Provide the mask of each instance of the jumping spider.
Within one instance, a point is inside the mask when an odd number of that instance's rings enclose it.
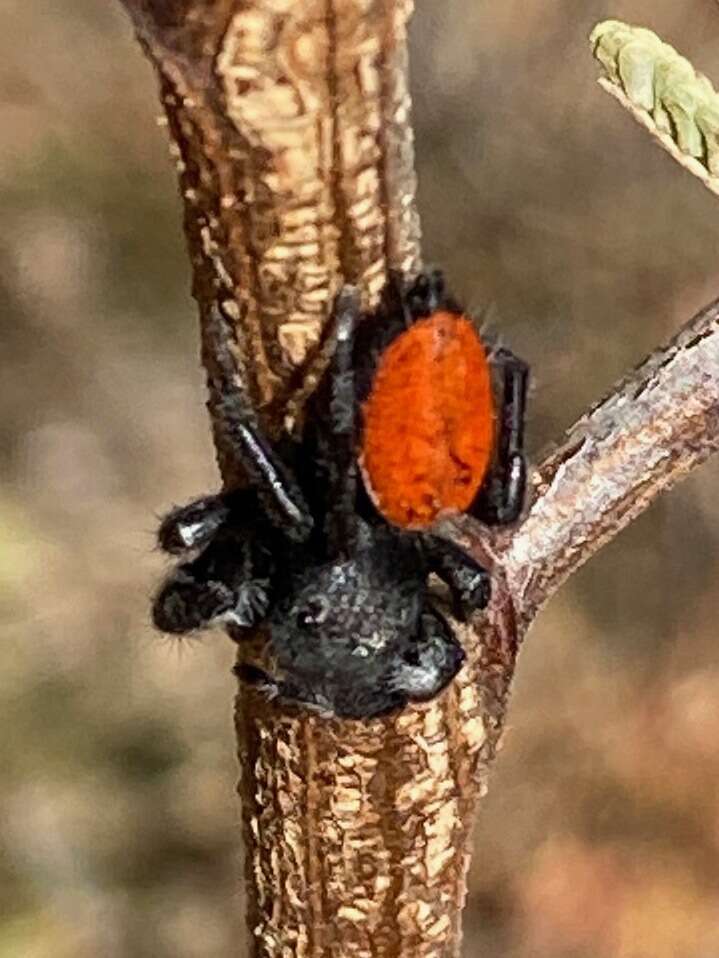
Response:
[[[301,440],[271,444],[262,432],[250,403],[238,385],[224,318],[216,312],[210,330],[216,367],[210,383],[226,439],[249,482],[247,487],[200,498],[167,514],[157,534],[161,548],[181,560],[157,592],[153,607],[154,624],[164,632],[180,634],[216,625],[224,626],[236,641],[266,621],[275,675],[248,664],[235,667],[240,677],[273,698],[337,716],[360,719],[380,715],[435,696],[457,673],[466,657],[444,617],[431,602],[427,585],[428,573],[435,573],[448,585],[455,615],[463,619],[486,606],[491,592],[488,571],[457,546],[425,530],[403,529],[390,524],[374,506],[360,475],[358,409],[369,394],[377,364],[388,344],[420,318],[432,316],[440,309],[460,311],[445,297],[441,274],[421,275],[407,291],[393,285],[385,296],[384,307],[361,322],[357,292],[345,287],[336,300],[333,319],[335,343],[330,365],[311,403]],[[496,383],[497,427],[493,461],[471,510],[486,523],[511,523],[521,510],[525,484],[523,435],[527,366],[505,350],[489,355]]]

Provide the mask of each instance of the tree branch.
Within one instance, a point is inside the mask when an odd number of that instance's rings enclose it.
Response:
[[[356,723],[284,712],[243,688],[236,708],[251,953],[256,956],[419,958],[457,955],[473,818],[500,735],[520,639],[540,606],[568,575],[670,484],[716,449],[719,432],[719,372],[716,304],[576,425],[536,472],[534,500],[524,521],[509,535],[494,537],[465,518],[445,527],[492,567],[494,587],[490,607],[473,629],[457,626],[469,660],[456,682],[439,699],[387,719]],[[293,427],[321,370],[327,307],[342,280],[360,284],[366,305],[373,302],[392,268],[411,275],[420,263],[404,38],[410,0],[124,0],[145,50],[157,69],[185,206],[185,223],[203,332],[203,361],[211,373],[215,364],[205,319],[219,307],[236,337],[238,376],[271,430]],[[235,481],[217,429],[218,457],[226,484]]]
[[[414,204],[415,180],[406,73],[405,31],[412,0],[367,3],[362,0],[313,0],[279,4],[266,0],[125,0],[142,45],[157,70],[185,207],[185,226],[193,267],[193,292],[199,303],[203,330],[212,304],[217,304],[234,327],[238,343],[238,372],[272,432],[293,424],[324,363],[321,347],[328,306],[343,281],[359,285],[369,306],[384,286],[389,268],[411,273],[419,267],[419,224]],[[228,465],[219,433],[215,435],[225,476]],[[205,342],[204,362],[212,369],[212,350]]]
[[[503,569],[521,628],[526,628],[553,593],[579,567],[665,491],[719,448],[719,299],[696,315],[665,348],[660,348],[570,429],[561,443],[543,461],[533,476],[534,499],[522,524],[494,544],[496,559]],[[446,525],[448,533],[471,539],[471,521],[463,517]]]

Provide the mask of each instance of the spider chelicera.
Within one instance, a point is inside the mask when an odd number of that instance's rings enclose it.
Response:
[[[237,381],[227,322],[218,310],[212,314],[209,331],[217,369],[209,381],[225,440],[249,482],[246,487],[201,497],[168,513],[157,534],[161,548],[180,560],[155,596],[152,619],[159,630],[177,635],[220,624],[238,642],[263,623],[267,624],[272,673],[248,664],[235,666],[238,675],[274,699],[342,717],[360,719],[388,713],[414,701],[429,700],[445,687],[460,669],[466,655],[428,592],[428,574],[435,573],[449,587],[454,615],[462,620],[488,605],[491,583],[487,570],[458,546],[432,533],[431,528],[403,528],[386,521],[362,477],[358,459],[363,436],[359,413],[371,392],[378,364],[389,345],[421,318],[462,314],[445,295],[441,274],[420,275],[408,289],[393,281],[377,314],[362,317],[356,291],[345,287],[336,300],[333,319],[334,347],[329,366],[311,402],[301,438],[272,444],[261,431],[255,411]],[[488,355],[496,400],[480,414],[494,417],[492,459],[470,511],[487,524],[514,522],[522,508],[526,472],[522,440],[528,367],[505,349]]]

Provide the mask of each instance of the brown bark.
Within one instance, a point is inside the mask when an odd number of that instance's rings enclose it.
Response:
[[[514,532],[502,560],[521,621],[528,624],[565,579],[654,501],[659,494],[672,486],[719,448],[719,299],[700,311],[665,347],[657,350],[570,429],[561,444],[547,455],[535,474],[535,499],[524,521]]]
[[[304,395],[314,386],[328,304],[343,281],[359,285],[369,306],[384,286],[389,268],[411,273],[419,266],[419,226],[414,204],[415,178],[406,73],[405,31],[411,0],[251,0],[126,0],[142,44],[157,70],[185,207],[185,227],[193,268],[193,289],[203,320],[216,302],[237,333],[239,372],[270,428],[276,429],[299,413]]]
[[[250,835],[248,873],[260,892],[251,924],[258,936],[259,954],[311,954],[393,956],[457,954],[472,824],[501,731],[520,642],[540,608],[568,576],[650,504],[662,492],[719,448],[719,300],[701,312],[664,348],[654,354],[568,432],[563,442],[545,458],[533,476],[534,499],[524,519],[509,535],[493,536],[465,517],[446,523],[445,530],[493,568],[494,594],[491,607],[474,629],[463,629],[462,638],[471,660],[450,689],[435,702],[409,708],[394,719],[359,724],[284,715],[253,697],[237,699],[242,763],[252,771],[241,787],[246,830]]]
[[[240,755],[250,951],[255,956],[368,956],[392,958],[457,955],[472,823],[499,737],[519,642],[539,607],[568,575],[671,483],[707,456],[719,443],[719,336],[715,303],[575,427],[535,473],[533,502],[524,521],[509,535],[494,537],[465,519],[446,525],[494,570],[492,606],[474,629],[461,630],[469,661],[456,683],[435,701],[371,723],[340,721],[281,711],[250,691],[237,696],[236,722]],[[124,0],[145,50],[157,69],[179,173],[202,330],[212,308],[219,307],[236,334],[238,373],[271,430],[292,427],[322,364],[322,343],[328,305],[342,280],[359,284],[366,304],[372,304],[391,269],[413,274],[420,260],[406,69],[405,31],[411,3],[404,0]],[[217,432],[219,460],[226,483],[234,481]],[[213,369],[210,338],[204,335],[203,362]]]

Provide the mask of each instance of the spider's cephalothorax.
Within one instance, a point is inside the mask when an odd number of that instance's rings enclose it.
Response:
[[[489,602],[490,584],[488,572],[461,548],[431,533],[431,522],[447,512],[469,509],[486,523],[507,523],[517,518],[524,494],[523,424],[527,367],[504,349],[488,356],[476,329],[444,295],[441,275],[421,276],[406,290],[393,282],[378,313],[361,318],[356,292],[345,288],[335,302],[333,359],[313,399],[301,439],[275,447],[263,436],[253,410],[237,382],[225,319],[216,312],[209,323],[216,368],[210,384],[225,441],[250,481],[246,488],[207,496],[172,511],[159,526],[159,546],[181,560],[154,598],[153,619],[161,631],[178,634],[220,624],[238,641],[254,627],[267,622],[273,675],[252,665],[237,666],[238,674],[271,697],[347,718],[369,718],[436,695],[459,671],[465,655],[428,593],[428,574],[435,573],[449,586],[454,614],[462,620]]]

